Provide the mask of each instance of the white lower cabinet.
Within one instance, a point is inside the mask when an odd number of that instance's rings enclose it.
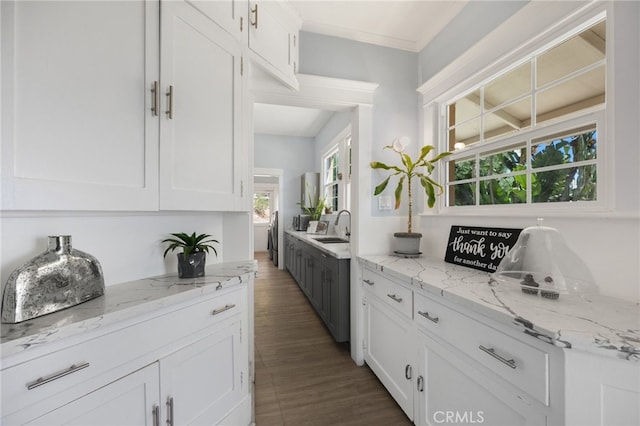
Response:
[[[208,425],[221,424],[247,425],[251,423],[251,395],[249,373],[249,352],[248,335],[247,289],[243,284],[211,296],[182,303],[173,309],[164,308],[151,318],[134,318],[115,330],[91,332],[79,343],[75,340],[66,345],[63,340],[40,356],[24,360],[12,360],[11,365],[1,370],[2,394],[2,425],[131,425]]]
[[[52,425],[75,425],[79,426],[92,425],[147,425],[151,426],[156,425],[159,420],[159,410],[154,409],[159,406],[159,386],[158,363],[154,363],[141,369],[66,404],[32,421],[27,421],[28,424],[45,426]]]
[[[476,319],[464,315],[443,304],[380,272],[365,268],[363,272],[364,305],[364,360],[412,421],[418,425],[456,424],[519,425],[546,425],[553,410],[548,401],[552,384],[549,377],[550,365],[549,354],[541,347],[528,345]]]
[[[168,425],[212,425],[217,423],[228,411],[242,400],[243,388],[246,372],[242,369],[247,363],[247,354],[241,344],[241,322],[238,321],[160,360],[161,392],[163,399],[166,403],[166,420]]]
[[[519,399],[517,393],[512,393],[494,377],[484,374],[473,366],[468,358],[445,347],[432,338],[419,332],[417,341],[419,346],[416,385],[416,417],[414,423],[418,425],[453,424],[478,424],[514,426],[519,425],[545,425],[546,419],[545,413]]]
[[[414,404],[412,370],[415,359],[414,353],[411,349],[412,345],[412,323],[384,305],[375,295],[366,292],[364,305],[365,311],[365,334],[364,355],[365,361],[407,415],[413,420]]]

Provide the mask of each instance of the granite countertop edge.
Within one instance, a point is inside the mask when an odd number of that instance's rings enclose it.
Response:
[[[181,279],[174,273],[107,286],[104,295],[69,308],[16,324],[1,324],[0,357],[3,369],[7,366],[10,357],[31,351],[36,357],[41,350],[36,349],[69,337],[73,338],[97,329],[105,329],[127,323],[138,317],[149,315],[175,305],[213,294],[217,291],[245,283],[257,275],[257,263],[254,259],[245,261],[220,263],[207,266],[204,278]]]
[[[347,259],[351,259],[350,247],[350,243],[336,243],[324,244],[314,240],[317,238],[337,236],[338,235],[332,235],[310,234],[305,231],[284,230],[286,233],[297,239],[307,243],[336,258],[340,260]]]
[[[424,257],[409,259],[388,255],[369,255],[357,257],[364,264],[425,292],[432,297],[441,297],[452,304],[472,311],[529,336],[566,350],[580,350],[608,357],[640,363],[640,304],[610,297],[598,295],[579,296],[563,295],[557,300],[547,300],[540,297],[527,295],[514,288],[506,288],[493,280],[489,273],[445,262],[439,259]]]

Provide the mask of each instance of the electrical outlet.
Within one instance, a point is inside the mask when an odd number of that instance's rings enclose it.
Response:
[[[389,196],[379,196],[378,199],[378,206],[379,210],[392,210],[394,205],[393,202],[393,197]]]

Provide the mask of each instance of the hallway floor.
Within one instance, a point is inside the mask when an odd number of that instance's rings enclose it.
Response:
[[[289,273],[278,269],[269,260],[267,252],[259,252],[254,255],[258,261],[259,272],[255,284],[255,372],[256,426],[344,425],[396,426],[412,424],[367,366],[359,367],[351,360],[348,344],[337,344]]]

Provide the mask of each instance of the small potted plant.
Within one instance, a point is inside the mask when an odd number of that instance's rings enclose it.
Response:
[[[176,249],[182,248],[182,253],[177,253],[178,265],[178,274],[180,278],[194,278],[204,276],[206,259],[206,255],[211,248],[217,257],[217,252],[212,243],[219,243],[208,234],[201,234],[197,236],[195,232],[190,235],[185,233],[172,233],[173,238],[167,238],[161,242],[170,244],[164,252],[164,257],[166,257],[167,253]]]
[[[435,205],[436,197],[443,193],[443,186],[430,177],[435,168],[435,163],[445,157],[451,154],[451,152],[442,152],[430,160],[425,157],[435,148],[430,145],[426,145],[421,148],[417,159],[413,160],[409,155],[404,152],[409,141],[408,137],[394,139],[393,144],[384,147],[383,149],[391,149],[399,155],[401,160],[401,165],[388,165],[382,162],[374,161],[369,164],[371,168],[391,171],[392,173],[377,186],[374,191],[374,196],[380,195],[387,187],[392,176],[399,176],[398,181],[394,192],[395,196],[395,209],[399,209],[405,182],[407,187],[408,205],[408,223],[407,232],[398,232],[393,234],[396,239],[396,253],[404,255],[418,255],[422,234],[412,231],[412,216],[413,210],[412,187],[412,178],[418,178],[424,190],[428,207],[431,208]]]

